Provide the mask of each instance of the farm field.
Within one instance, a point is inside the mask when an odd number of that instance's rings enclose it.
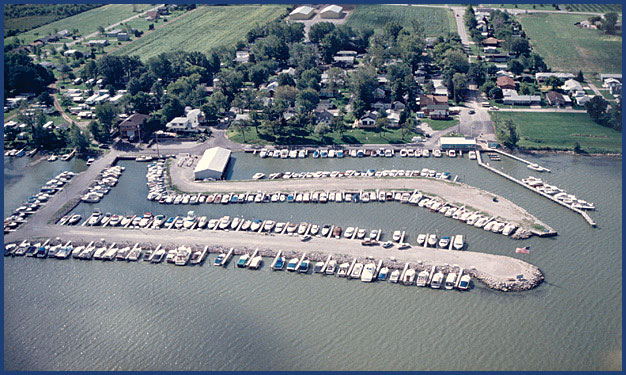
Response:
[[[582,12],[592,12],[597,13],[614,12],[621,13],[622,9],[621,4],[562,4],[560,7],[569,11]]]
[[[411,27],[411,20],[418,20],[424,31],[427,36],[434,36],[445,35],[451,32],[456,33],[456,24],[451,11],[444,8],[433,8],[389,5],[358,5],[346,22],[347,25],[356,29],[368,28],[373,29],[382,29],[386,23],[393,20],[405,27]]]
[[[206,52],[216,47],[232,45],[240,40],[244,40],[247,32],[257,24],[271,21],[284,14],[287,6],[277,5],[265,5],[261,6],[201,6],[178,20],[173,21],[159,29],[135,41],[124,46],[112,54],[119,55],[136,55],[145,60],[158,54],[177,50]]]
[[[133,4],[110,4],[69,17],[51,23],[17,35],[25,44],[31,43],[38,38],[55,32],[56,31],[66,29],[71,30],[78,29],[81,35],[84,36],[97,31],[99,26],[105,27],[137,14],[133,12]],[[140,12],[155,7],[149,4],[135,4],[135,8]]]
[[[584,151],[592,153],[621,153],[622,144],[621,139],[623,135],[619,132],[599,125],[593,122],[587,113],[543,113],[521,112],[502,112],[498,113],[490,112],[495,124],[496,117],[500,122],[510,118],[516,125],[520,140],[517,146],[527,149],[573,150],[575,143],[578,142]]]
[[[545,13],[535,13],[519,16],[518,18],[537,52],[544,57],[546,64],[554,71],[565,71],[576,72],[580,70],[591,72],[610,73],[622,73],[622,39],[620,35],[614,36],[605,35],[596,30],[576,28],[573,23],[587,19],[584,15]]]
[[[37,27],[68,17],[101,6],[97,4],[7,4],[4,8],[4,37],[28,31]]]
[[[530,9],[543,10],[556,10],[551,4],[481,4],[480,7],[500,8],[505,9],[527,9],[532,10]]]

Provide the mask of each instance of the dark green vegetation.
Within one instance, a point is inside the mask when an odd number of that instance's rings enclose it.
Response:
[[[21,93],[32,92],[39,95],[48,85],[54,81],[54,77],[52,73],[41,65],[35,64],[32,61],[27,55],[19,53],[7,53],[4,59],[4,97],[6,98]]]
[[[601,126],[593,122],[587,114],[581,113],[541,113],[519,112],[490,112],[497,132],[505,126],[505,120],[512,120],[515,125],[519,138],[517,145],[520,149],[537,150],[574,150],[577,142],[583,152],[596,153],[621,153],[622,144],[621,140],[622,136],[621,132]]]
[[[28,31],[34,28],[93,9],[101,6],[101,4],[6,4],[4,7],[4,36],[6,37],[15,35],[19,33]]]
[[[416,22],[420,25],[425,35],[432,36],[446,35],[449,33],[456,33],[456,26],[452,14],[449,10],[442,8],[433,8],[391,5],[358,5],[346,21],[346,25],[358,29],[382,29],[388,22],[395,22],[404,27],[411,27]]]
[[[586,15],[543,13],[534,13],[518,17],[534,47],[545,59],[548,66],[555,71],[569,71],[576,72],[581,69],[586,72],[613,73],[620,73],[622,69],[622,40],[621,35],[607,35],[598,30],[579,28],[573,24],[588,19]]]
[[[585,103],[585,107],[592,120],[600,125],[617,130],[621,132],[622,128],[622,117],[621,102],[613,103],[609,109],[609,102],[601,96],[595,96],[587,103]]]

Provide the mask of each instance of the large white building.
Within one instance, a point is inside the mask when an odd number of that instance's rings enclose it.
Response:
[[[341,6],[335,5],[330,5],[321,10],[320,15],[321,18],[326,19],[337,19],[342,17],[342,13],[343,9]]]
[[[313,17],[315,13],[315,11],[312,7],[306,6],[300,6],[293,10],[289,15],[289,19],[294,20],[305,20],[309,19]]]
[[[213,179],[221,179],[230,159],[231,151],[227,149],[219,147],[215,147],[206,150],[196,166],[194,170],[194,177],[196,180]]]

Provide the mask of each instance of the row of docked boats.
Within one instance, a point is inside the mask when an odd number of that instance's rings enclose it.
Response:
[[[465,241],[463,235],[450,236],[442,236],[440,237],[435,234],[419,234],[417,238],[417,243],[419,246],[446,249],[462,250],[465,246]]]
[[[596,206],[592,203],[578,198],[575,195],[569,194],[563,189],[553,185],[548,184],[540,179],[532,176],[522,180],[523,183],[532,188],[542,193],[552,196],[552,198],[576,209],[583,210],[594,210]]]
[[[13,212],[13,213],[4,220],[4,232],[5,234],[15,230],[21,225],[28,221],[28,217],[38,211],[50,198],[52,196],[63,189],[66,184],[75,176],[75,173],[70,171],[63,171],[47,182],[42,187],[39,192],[31,196],[17,208]]]
[[[332,171],[298,172],[281,172],[273,173],[268,176],[269,180],[282,179],[310,179],[333,178],[368,177],[376,178],[389,177],[424,177],[450,180],[451,176],[450,172],[439,172],[424,167],[422,170],[379,170],[371,169],[359,171],[360,170]],[[267,177],[262,173],[255,173],[252,177],[253,180],[258,180]]]
[[[122,173],[126,168],[122,166],[111,166],[113,167],[106,168],[102,171],[90,186],[87,192],[81,196],[81,201],[88,203],[98,203],[105,195],[109,193],[112,188],[117,185],[119,179]]]
[[[310,155],[314,158],[338,158],[351,157],[355,158],[370,157],[393,157],[397,154],[401,157],[430,157],[431,155],[435,157],[442,157],[442,152],[438,149],[431,150],[427,149],[403,148],[398,151],[392,148],[362,149],[337,149],[332,148],[328,149],[314,149]],[[292,159],[305,158],[309,156],[309,151],[305,149],[287,149],[273,150],[264,148],[258,151],[259,158],[271,158]],[[453,158],[457,155],[447,154]]]

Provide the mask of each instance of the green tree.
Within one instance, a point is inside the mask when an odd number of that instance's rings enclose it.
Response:
[[[95,109],[96,116],[105,129],[109,131],[113,125],[118,113],[117,109],[110,103],[105,103],[101,104],[98,104]]]
[[[312,111],[316,107],[319,102],[319,97],[318,93],[314,90],[310,89],[306,89],[301,91],[297,94],[296,100],[296,104],[298,108],[301,113],[308,113]]]
[[[498,139],[506,146],[509,148],[515,148],[519,139],[516,126],[514,122],[510,119],[506,119],[503,123],[497,124],[500,126],[496,126],[497,131],[496,131]]]
[[[603,19],[602,22],[602,28],[605,32],[607,34],[614,34],[616,30],[616,24],[618,20],[618,16],[616,12],[611,12],[606,14],[605,14]]]
[[[584,76],[582,70],[579,70],[579,71],[575,79],[577,81],[581,83],[584,82]]]
[[[88,134],[82,130],[76,125],[72,124],[69,131],[69,137],[70,145],[76,149],[80,153],[84,153],[88,149],[90,141]]]

